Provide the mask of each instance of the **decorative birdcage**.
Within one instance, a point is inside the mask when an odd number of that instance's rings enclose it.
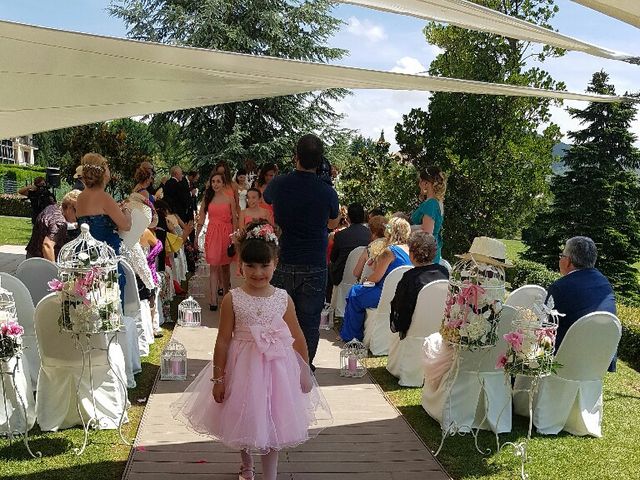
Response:
[[[197,275],[195,275],[189,278],[188,285],[188,292],[191,297],[196,298],[204,298],[209,287],[209,278]]]
[[[176,340],[172,339],[166,346],[161,355],[161,380],[186,380],[187,374],[187,351],[183,344],[182,344]]]
[[[496,367],[505,369],[505,373],[513,376],[522,375],[540,377],[555,373],[559,365],[555,360],[554,352],[557,329],[557,312],[543,304],[534,304],[532,308],[517,307],[517,314],[512,323],[513,330],[504,336],[508,346],[507,351],[498,357]]]
[[[58,291],[61,298],[61,316],[59,321],[60,329],[78,334],[91,334],[117,331],[121,326],[120,307],[120,292],[118,284],[118,258],[114,250],[104,242],[99,241],[92,237],[87,224],[82,224],[79,237],[61,248],[57,262],[59,278],[50,281],[49,286],[52,291]]]
[[[199,327],[201,324],[201,308],[198,302],[194,300],[190,295],[189,297],[178,304],[178,325],[186,327]]]
[[[354,339],[344,345],[340,353],[340,376],[359,378],[365,376],[366,370],[362,360],[367,357],[367,349],[363,343],[354,338]]]
[[[329,303],[325,303],[324,307],[321,313],[319,329],[324,330],[331,330],[334,325],[334,314],[335,312],[333,307]]]
[[[204,258],[201,258],[197,261],[196,266],[196,271],[194,275],[194,277],[208,278],[210,274],[210,270],[209,266]]]
[[[6,361],[15,356],[20,355],[22,348],[22,336],[24,332],[23,327],[18,324],[14,298],[12,292],[5,289],[0,286],[0,360]]]
[[[503,267],[497,265],[478,262],[473,257],[459,261],[455,264],[451,272],[444,316],[440,331],[445,341],[463,348],[474,349],[489,347],[495,345],[497,340],[496,330],[505,295],[505,272]]]

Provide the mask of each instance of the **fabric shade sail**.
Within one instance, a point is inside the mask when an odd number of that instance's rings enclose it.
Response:
[[[598,11],[606,15],[620,20],[636,27],[640,29],[640,0],[573,0],[574,2]]]
[[[574,100],[609,102],[634,100],[624,97],[566,92],[438,77],[411,75],[200,49],[163,45],[56,30],[0,21],[0,138],[6,138],[55,129],[126,117],[335,88],[409,90],[540,97]]]
[[[474,3],[466,0],[340,0],[341,2],[404,15],[412,16],[431,21],[445,23],[468,29],[487,32],[521,40],[535,42],[570,50],[583,52],[595,56],[634,63],[640,63],[639,57],[611,50],[555,32],[551,30]],[[640,8],[640,0],[624,0],[617,2],[606,3],[637,3],[633,9],[637,12]],[[606,2],[585,0],[573,0],[585,4],[602,4]]]

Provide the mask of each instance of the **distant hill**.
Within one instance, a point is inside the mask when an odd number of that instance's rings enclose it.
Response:
[[[566,154],[566,153],[571,147],[571,145],[561,142],[553,147],[552,153],[554,157],[560,157],[552,163],[552,168],[553,174],[558,175],[564,174],[568,169],[562,160]]]

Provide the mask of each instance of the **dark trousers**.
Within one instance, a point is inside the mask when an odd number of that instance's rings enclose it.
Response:
[[[279,263],[275,272],[271,283],[276,287],[285,289],[294,302],[297,318],[306,340],[309,357],[309,363],[312,364],[318,347],[320,318],[324,303],[327,278],[327,266],[301,265],[291,265]]]

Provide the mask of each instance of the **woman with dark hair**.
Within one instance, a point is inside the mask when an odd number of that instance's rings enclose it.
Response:
[[[247,192],[247,208],[241,211],[238,222],[241,227],[258,220],[263,219],[273,225],[273,214],[268,210],[260,207],[260,203],[262,200],[262,195],[259,189],[251,188]]]
[[[223,193],[233,199],[236,203],[236,208],[238,212],[240,210],[239,205],[239,188],[237,183],[232,180],[231,173],[228,163],[224,160],[220,160],[215,166],[214,171],[222,175],[224,183],[224,186],[222,190]]]
[[[231,259],[227,254],[227,249],[230,243],[230,236],[236,230],[238,225],[237,221],[238,217],[236,203],[229,195],[225,195],[223,190],[225,185],[223,175],[214,170],[208,181],[198,216],[198,234],[204,225],[205,217],[209,218],[205,241],[205,258],[210,267],[210,310],[215,311],[218,307],[218,288],[222,289],[222,296],[226,294],[230,287],[230,267]]]
[[[264,192],[267,186],[273,179],[278,173],[278,168],[276,164],[272,163],[267,163],[262,166],[259,173],[258,178],[256,179],[254,187],[258,189],[261,193],[264,197]],[[269,211],[273,216],[273,206],[266,203],[263,198],[260,203],[260,207]]]
[[[153,188],[154,177],[155,175],[155,170],[153,166],[150,162],[144,161],[139,165],[134,174],[134,181],[137,183],[133,189],[133,193],[138,193],[148,199],[153,204],[155,200],[154,196],[150,194],[149,190]]]
[[[447,183],[446,177],[439,167],[435,166],[431,166],[420,172],[419,184],[421,191],[421,198],[425,199],[412,214],[411,220],[414,225],[420,225],[422,231],[431,234],[435,237],[437,244],[437,251],[434,259],[434,263],[440,263],[443,242],[442,241],[441,231],[443,222],[444,208],[443,204]]]

